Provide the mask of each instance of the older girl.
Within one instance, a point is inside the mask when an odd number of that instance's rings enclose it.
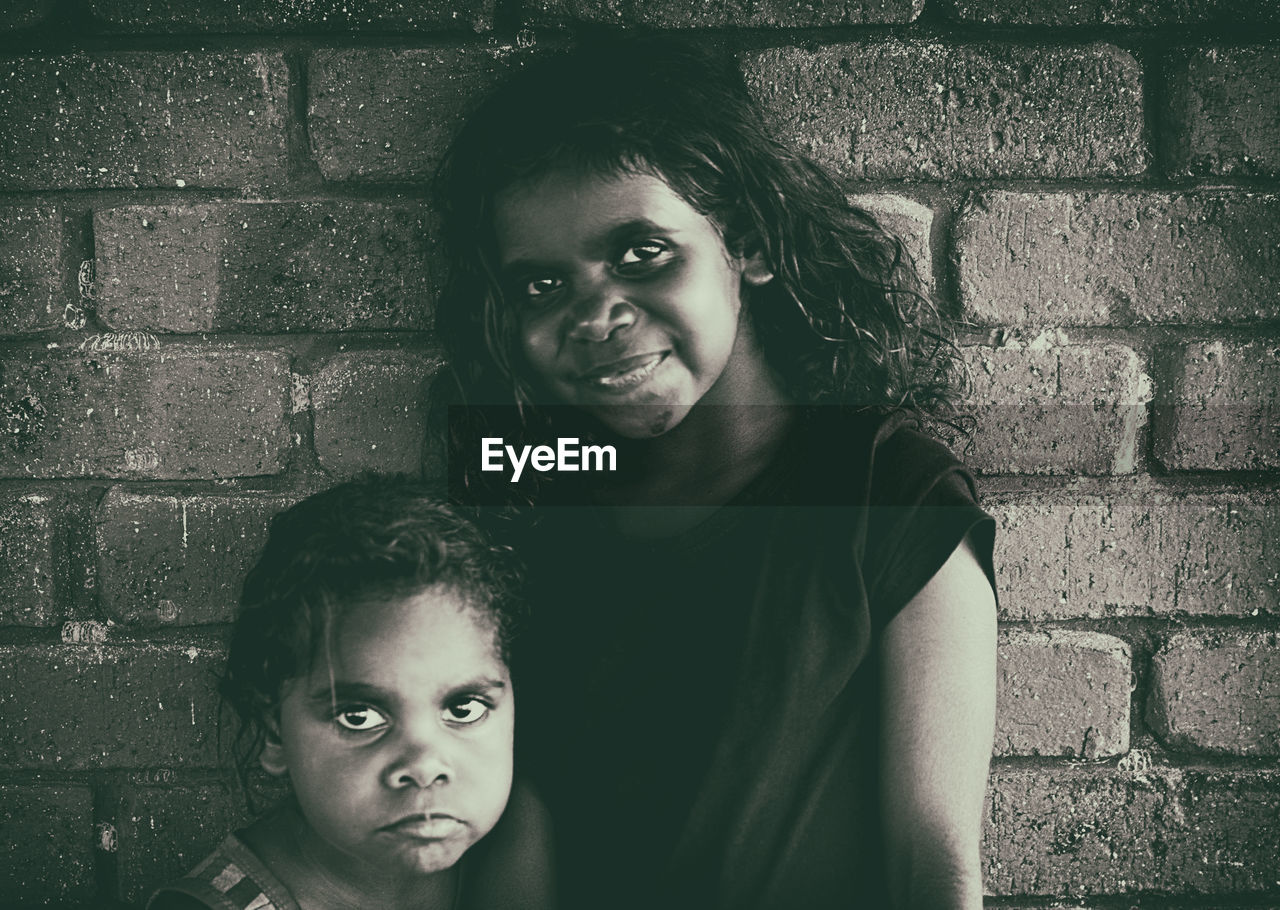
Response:
[[[474,502],[533,505],[508,524],[532,567],[533,630],[522,678],[521,742],[557,821],[563,886],[571,906],[749,908],[980,907],[979,827],[994,715],[993,528],[961,463],[917,428],[919,418],[953,416],[955,352],[904,251],[819,168],[770,137],[735,68],[666,42],[632,41],[598,45],[532,64],[489,98],[460,132],[440,176],[452,275],[437,316],[452,366],[451,473],[455,495]],[[572,437],[616,448],[617,472],[530,471],[518,484],[480,464],[481,438],[531,445]]]

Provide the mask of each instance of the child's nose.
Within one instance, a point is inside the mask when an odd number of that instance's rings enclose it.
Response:
[[[635,323],[638,315],[637,308],[626,297],[615,283],[603,280],[585,290],[571,312],[569,334],[573,340],[596,342],[607,341],[617,332]]]
[[[393,761],[388,765],[384,773],[384,783],[392,789],[415,788],[425,789],[451,780],[454,772],[448,759],[439,743],[423,738],[404,741]]]

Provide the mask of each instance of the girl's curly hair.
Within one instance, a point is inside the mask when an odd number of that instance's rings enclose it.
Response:
[[[496,199],[504,189],[559,169],[595,174],[642,173],[660,178],[721,230],[727,248],[738,256],[762,253],[775,278],[750,292],[748,309],[768,362],[796,401],[911,411],[921,417],[952,421],[964,378],[954,342],[901,241],[881,227],[870,213],[848,201],[844,190],[821,167],[772,137],[734,62],[669,40],[635,38],[600,42],[530,64],[485,100],[455,139],[437,175],[437,191],[451,271],[437,311],[437,326],[452,368],[454,402],[469,405],[516,403],[527,413],[536,397],[520,361],[511,311],[503,302],[492,223]],[[525,414],[526,435],[538,436],[550,426],[545,417]]]

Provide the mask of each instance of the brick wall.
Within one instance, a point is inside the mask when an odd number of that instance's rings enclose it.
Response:
[[[216,766],[218,736],[211,680],[240,579],[273,511],[363,467],[407,470],[439,454],[423,451],[423,391],[440,363],[428,326],[440,272],[424,180],[470,99],[524,55],[605,26],[688,31],[737,50],[750,84],[780,131],[828,165],[911,242],[949,311],[962,318],[982,424],[970,453],[1000,524],[1000,712],[986,832],[985,878],[993,907],[1280,907],[1280,32],[1280,6],[1271,0],[817,0],[813,3],[586,0],[190,0],[14,0],[0,29],[0,639],[0,903],[7,906],[130,904],[198,858],[241,813]]]

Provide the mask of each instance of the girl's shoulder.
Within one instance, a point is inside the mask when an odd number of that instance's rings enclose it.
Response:
[[[939,484],[954,486],[976,502],[976,492],[970,472],[943,442],[923,431],[915,417],[905,411],[879,411],[833,406],[818,406],[807,410],[788,458],[788,472],[799,486],[798,499],[809,504],[871,506],[917,504],[937,490]]]
[[[298,906],[283,885],[240,838],[231,832],[215,850],[185,876],[158,889],[147,903],[147,910],[195,910],[202,908],[217,910],[298,910]]]

